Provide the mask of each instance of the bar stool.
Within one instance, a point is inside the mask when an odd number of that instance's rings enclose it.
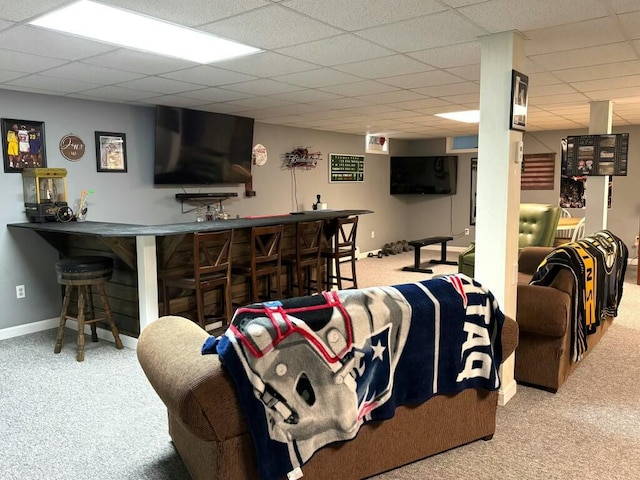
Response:
[[[297,222],[295,237],[296,244],[295,253],[283,254],[282,262],[285,266],[287,270],[288,285],[291,292],[296,288],[299,296],[312,294],[311,284],[316,283],[316,290],[319,294],[322,290],[321,251],[321,239],[323,228],[323,220]],[[312,270],[315,266],[316,276],[315,280],[312,280]],[[305,277],[306,272],[306,283],[303,281]],[[294,272],[295,278],[297,283],[294,282]]]
[[[160,280],[162,286],[164,315],[171,315],[171,299],[169,295],[169,288],[173,287],[191,291],[195,297],[197,308],[197,320],[200,326],[206,330],[206,323],[205,318],[222,321],[222,327],[226,326],[231,322],[232,314],[231,291],[231,259],[234,230],[229,230],[210,232],[197,232],[193,234],[193,267],[186,272],[161,275]],[[205,316],[205,294],[216,289],[221,289],[220,304],[222,313],[210,316]]]
[[[326,261],[326,289],[330,290],[333,286],[337,286],[339,290],[343,290],[343,281],[346,280],[352,283],[351,288],[357,289],[356,264],[356,239],[358,220],[358,216],[336,218],[327,229],[328,232],[334,231],[333,235],[329,239],[329,247],[324,249],[320,254]],[[349,260],[351,267],[351,278],[343,275],[341,269],[341,262]],[[335,265],[335,274],[332,272]]]
[[[272,276],[275,276],[276,283],[275,298],[282,299],[281,278],[281,242],[284,228],[284,224],[269,226],[255,226],[251,228],[250,251],[249,263],[241,264],[234,263],[232,267],[232,273],[243,276],[249,279],[250,295],[251,302],[261,302],[258,286],[258,278],[266,278],[266,298],[271,299],[272,290],[271,283]]]
[[[91,326],[91,342],[98,342],[96,323],[107,320],[115,340],[115,346],[119,349],[123,348],[117,327],[114,322],[105,289],[105,283],[111,279],[113,270],[113,258],[98,256],[81,256],[62,259],[55,263],[58,284],[65,285],[65,292],[58,330],[54,353],[60,353],[64,336],[66,319],[76,320],[78,325],[77,346],[77,362],[84,361],[84,328],[87,323]],[[96,318],[92,294],[92,285],[97,287],[102,304],[104,315]],[[77,317],[68,316],[68,309],[74,287],[77,287]]]

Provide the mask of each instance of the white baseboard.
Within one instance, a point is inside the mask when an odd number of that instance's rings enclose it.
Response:
[[[498,404],[500,406],[505,406],[508,402],[510,400],[514,397],[517,391],[517,383],[515,379],[508,385],[502,385],[499,391]]]
[[[54,318],[3,329],[0,329],[0,340],[12,338],[55,328],[59,325],[59,317]],[[137,349],[137,339],[129,336],[120,334],[121,341],[126,348]],[[112,333],[108,330],[101,328],[97,328],[97,334],[99,339],[115,343]],[[73,320],[67,320],[66,326],[71,329],[77,331],[77,322]],[[89,325],[85,325],[85,334],[90,335],[91,331]]]

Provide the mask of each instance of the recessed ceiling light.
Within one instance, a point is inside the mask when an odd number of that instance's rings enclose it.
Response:
[[[436,114],[434,115],[440,117],[445,118],[456,121],[467,123],[479,123],[480,119],[480,110],[471,110],[469,111],[465,111],[451,112]]]
[[[115,8],[87,0],[83,0],[57,10],[31,21],[30,24],[103,42],[167,56],[180,58],[204,64],[259,52],[259,49],[216,37],[210,34],[143,15]]]

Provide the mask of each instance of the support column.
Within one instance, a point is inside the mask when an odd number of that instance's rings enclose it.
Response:
[[[608,187],[610,176],[594,176],[587,178],[586,189],[585,235],[590,235],[600,230],[607,228],[608,220]],[[612,101],[594,101],[590,103],[590,117],[589,134],[610,134],[612,126]]]
[[[524,58],[523,38],[516,32],[505,32],[480,38],[481,48],[480,114],[478,160],[475,275],[479,282],[491,290],[496,297],[504,314],[516,319],[516,298],[519,206],[520,202],[520,164],[517,160],[517,146],[522,140],[522,132],[510,130],[512,69],[525,73],[522,69]],[[504,405],[517,392],[514,371],[515,356],[504,361],[500,373],[502,384],[500,392],[500,404]]]

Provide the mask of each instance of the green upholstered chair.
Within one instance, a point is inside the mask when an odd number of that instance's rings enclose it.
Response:
[[[519,239],[518,244],[519,250],[527,246],[553,246],[561,211],[560,207],[554,205],[533,203],[525,203],[520,205],[519,222]],[[470,277],[474,277],[475,251],[475,243],[472,243],[470,246],[459,254],[458,265],[458,271]]]

